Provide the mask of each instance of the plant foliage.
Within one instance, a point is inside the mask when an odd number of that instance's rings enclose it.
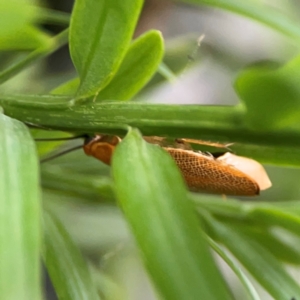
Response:
[[[0,50],[12,50],[9,63],[4,63],[0,73],[0,84],[16,80],[17,76],[28,67],[46,57],[69,42],[70,54],[78,76],[74,78],[65,78],[41,95],[38,90],[31,94],[6,92],[1,88],[0,103],[2,110],[0,117],[0,207],[1,211],[0,250],[1,271],[0,276],[1,299],[42,299],[40,254],[43,259],[59,299],[125,299],[124,293],[119,291],[113,277],[91,262],[84,259],[79,249],[80,239],[86,239],[85,253],[99,260],[101,240],[88,241],[90,235],[107,230],[99,225],[103,204],[121,208],[157,294],[164,299],[235,299],[212,254],[217,253],[234,272],[244,288],[244,293],[250,299],[261,299],[247,273],[274,299],[283,300],[300,299],[300,284],[286,269],[285,264],[300,266],[300,254],[295,242],[300,239],[300,202],[244,202],[233,199],[189,193],[175,164],[162,149],[143,140],[142,135],[195,138],[223,142],[234,141],[233,150],[262,162],[280,166],[300,167],[300,118],[299,56],[277,66],[268,64],[252,66],[241,70],[235,82],[235,89],[241,101],[237,106],[220,107],[214,106],[155,104],[131,101],[145,86],[159,69],[169,72],[161,63],[165,53],[162,35],[158,30],[150,30],[138,37],[132,38],[143,6],[143,0],[76,0],[71,16],[22,3],[12,4],[3,0],[0,4]],[[105,133],[121,135],[124,139],[117,148],[114,156],[110,176],[104,167],[80,156],[61,158],[60,163],[50,163],[39,169],[37,153],[32,136],[41,137],[65,136],[62,131],[76,135],[84,133]],[[300,34],[300,24],[286,15],[255,1],[219,1],[183,0],[191,5],[213,7],[250,18],[285,35],[298,45]],[[68,212],[77,207],[77,214],[82,217],[81,210],[91,208],[96,215],[96,228],[81,228]],[[70,27],[53,36],[41,29],[39,24],[52,23],[68,26],[70,21]],[[37,145],[39,153],[43,155],[52,151],[61,143]],[[25,124],[38,128],[31,131]],[[48,132],[41,129],[51,129],[57,132]]]

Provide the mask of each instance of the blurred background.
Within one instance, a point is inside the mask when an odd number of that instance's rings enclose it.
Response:
[[[282,35],[249,19],[217,9],[193,6],[168,0],[146,0],[136,33],[136,37],[148,29],[160,29],[166,41],[166,51],[165,62],[178,77],[171,83],[165,81],[161,75],[157,74],[135,100],[159,103],[194,104],[209,104],[232,105],[237,104],[239,100],[233,88],[235,78],[239,71],[249,64],[265,61],[271,61],[282,64],[298,54],[298,46]],[[129,231],[120,211],[114,204],[109,177],[110,170],[100,162],[86,156],[79,150],[42,166],[45,205],[57,214],[85,255],[92,262],[100,284],[107,288],[108,299],[129,299],[144,300],[157,299],[141,264]],[[1,89],[17,92],[47,92],[61,83],[76,76],[67,47],[63,47],[46,59],[31,67],[16,78],[4,84]],[[252,199],[240,199],[244,201],[285,201],[300,199],[299,169],[265,166],[274,186],[260,195]],[[272,0],[266,1],[258,0],[294,18],[299,18],[300,6],[299,1]],[[71,12],[73,0],[49,0],[41,4],[46,7],[66,12]],[[240,285],[229,269],[221,263],[222,267],[235,291],[237,299],[244,299]],[[47,296],[49,300],[57,299],[48,279],[46,282]],[[63,27],[45,25],[44,29],[55,34],[61,31]],[[75,141],[62,145],[66,148],[82,143]],[[40,152],[46,152],[48,145],[39,144]],[[270,299],[260,288],[262,299]]]

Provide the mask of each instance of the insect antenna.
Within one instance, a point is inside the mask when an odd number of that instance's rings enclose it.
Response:
[[[52,155],[40,160],[40,163],[43,163],[51,160],[61,156],[79,149],[82,149],[83,145],[79,145],[62,151],[53,155]],[[83,138],[87,139],[88,137],[87,133],[82,135],[69,137],[59,138],[46,138],[36,139],[34,140],[38,142],[53,141],[63,141],[72,140],[76,139]]]
[[[86,134],[82,134],[82,135],[67,137],[57,138],[38,138],[34,139],[35,141],[39,142],[54,141],[52,142],[56,141],[60,141],[73,140],[81,138],[86,138],[90,137]]]
[[[78,146],[73,147],[65,150],[53,155],[40,160],[40,163],[43,163],[51,160],[66,154],[74,151],[80,149],[82,149],[83,146],[82,145],[78,145]]]

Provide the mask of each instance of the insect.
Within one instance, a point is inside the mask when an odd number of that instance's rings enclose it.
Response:
[[[237,156],[227,151],[215,154],[194,151],[190,144],[198,144],[224,148],[227,149],[228,145],[197,140],[187,139],[176,139],[173,144],[168,145],[165,138],[157,137],[143,137],[147,142],[161,146],[166,151],[171,155],[179,168],[188,186],[191,191],[231,195],[250,196],[258,195],[260,191],[271,187],[271,183],[267,174],[261,164],[254,160],[245,157]],[[86,138],[83,149],[86,154],[94,157],[109,165],[115,148],[122,141],[118,136],[98,135],[92,138]]]

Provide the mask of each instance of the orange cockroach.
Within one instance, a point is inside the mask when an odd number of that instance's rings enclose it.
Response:
[[[258,195],[260,191],[271,187],[271,183],[266,172],[260,163],[254,160],[245,157],[237,156],[229,152],[227,145],[198,140],[188,139],[176,139],[172,144],[168,144],[165,138],[151,136],[153,137],[144,137],[145,141],[150,143],[159,145],[172,156],[180,170],[190,190],[198,192],[204,192],[230,195],[251,196]],[[96,158],[110,166],[111,159],[115,148],[122,140],[117,136],[101,135],[97,135],[93,137],[85,137],[85,141],[83,147],[84,152],[88,155]],[[195,151],[192,149],[191,144],[197,144],[210,146],[227,149],[226,151],[217,154]]]

